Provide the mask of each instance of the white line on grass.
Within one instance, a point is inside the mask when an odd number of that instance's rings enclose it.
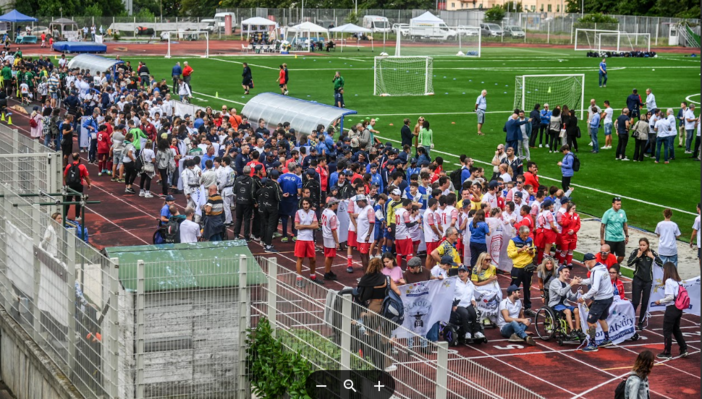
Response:
[[[693,94],[686,97],[686,101],[689,103],[701,104],[700,103],[699,101],[694,101],[689,98],[694,97],[699,97],[700,95],[700,93],[695,93],[697,94]]]
[[[242,65],[243,63],[244,62],[240,62],[231,60],[227,60],[216,58],[210,57],[209,59],[218,61],[223,62],[232,63]],[[247,64],[259,68],[274,70],[278,70],[280,68],[276,68],[262,65],[252,64]]]
[[[220,97],[217,97],[203,93],[199,92],[194,92],[192,93],[196,94],[214,99],[238,104],[242,105],[246,105],[246,103],[236,101]]]
[[[379,117],[394,116],[423,115],[471,115],[475,114],[475,111],[464,111],[462,112],[445,112],[435,113],[413,112],[409,112],[394,114],[357,114],[353,116],[357,117]],[[510,114],[514,112],[513,110],[506,110],[502,111],[486,111],[485,114]],[[675,108],[675,105],[670,107],[659,107],[662,109]],[[477,89],[475,93],[478,93]]]
[[[635,198],[590,187],[571,183],[572,186],[612,196],[615,196],[629,200],[661,208],[669,208],[678,212],[696,216],[697,214],[695,213],[675,208],[642,200]],[[435,150],[431,150],[433,152],[457,158],[459,158],[459,155]],[[559,182],[562,180],[542,175],[539,175],[540,178]],[[377,135],[376,135],[376,137],[398,143],[401,141]],[[491,163],[478,160],[475,158],[471,158],[476,162],[486,165],[492,165]]]
[[[369,60],[365,60],[358,58],[340,57],[336,57],[339,59],[344,59],[356,61],[363,62],[370,62],[370,58]]]

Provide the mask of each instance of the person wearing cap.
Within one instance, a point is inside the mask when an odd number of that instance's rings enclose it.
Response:
[[[624,258],[626,249],[625,247],[629,240],[628,227],[626,212],[621,207],[621,199],[615,196],[612,201],[612,207],[606,211],[601,219],[600,236],[601,245],[608,244],[613,252],[617,257],[617,263],[622,263]]]
[[[503,337],[508,338],[509,342],[524,342],[531,346],[535,345],[534,339],[527,335],[525,331],[531,325],[531,319],[524,317],[524,312],[522,308],[522,302],[520,299],[520,291],[523,289],[515,285],[510,285],[507,289],[507,297],[500,302],[498,309],[498,313],[497,324]]]
[[[412,284],[433,279],[436,279],[432,275],[430,269],[423,267],[422,263],[421,258],[415,256],[410,259],[407,263],[407,268],[403,274],[403,278],[407,284]]]
[[[332,267],[333,261],[337,254],[337,249],[339,248],[338,229],[339,225],[338,218],[336,214],[340,201],[333,197],[329,197],[325,208],[322,214],[321,220],[323,240],[323,247],[325,262],[325,267],[324,280],[336,280],[338,279],[336,274],[332,272]]]
[[[560,264],[572,265],[573,253],[577,246],[577,242],[578,238],[577,234],[581,227],[581,220],[579,215],[576,211],[576,206],[573,202],[568,202],[566,208],[566,212],[563,213],[559,222],[562,232],[558,246],[559,250],[558,259]]]
[[[593,300],[590,306],[587,318],[589,342],[588,346],[583,349],[584,352],[593,352],[598,350],[598,346],[595,340],[597,324],[599,324],[604,334],[604,340],[599,346],[606,347],[612,345],[609,335],[609,328],[606,320],[609,315],[609,309],[613,301],[613,289],[610,279],[607,267],[597,261],[595,255],[588,253],[583,256],[583,263],[590,272],[590,278],[580,282],[585,285],[589,284],[591,285],[587,292],[578,299],[578,303],[583,303],[587,300]]]
[[[485,338],[480,325],[477,319],[477,311],[476,313],[477,304],[475,298],[475,288],[470,278],[470,274],[467,266],[461,265],[458,269],[458,280],[456,284],[450,319],[450,323],[461,326],[464,333],[464,339],[468,341],[475,339],[481,340]]]
[[[536,262],[539,264],[545,255],[550,256],[550,251],[552,247],[556,242],[558,231],[558,229],[555,218],[552,211],[554,206],[553,202],[549,199],[546,199],[542,204],[542,209],[537,218],[537,225],[540,227],[536,229],[534,244],[537,246],[537,258]]]
[[[527,269],[527,266],[533,264],[535,254],[533,241],[529,236],[529,229],[524,226],[518,230],[518,235],[509,241],[507,249],[507,253],[512,261],[513,265],[511,272],[511,284],[518,287],[522,284],[525,288],[524,297],[525,314],[533,315],[534,313],[531,309],[530,292],[533,270]]]
[[[277,227],[280,203],[283,197],[282,189],[277,181],[279,174],[278,170],[274,169],[270,171],[269,178],[264,181],[262,187],[257,190],[255,194],[258,204],[258,211],[260,215],[261,225],[262,242],[264,247],[264,251],[268,253],[274,253],[278,252],[272,245],[273,234]]]
[[[449,278],[449,273],[448,275],[449,270],[453,267],[457,267],[459,264],[455,263],[453,257],[449,255],[445,255],[439,259],[441,260],[431,269],[431,274],[433,278],[441,280]]]
[[[557,312],[563,312],[569,327],[570,333],[568,339],[573,340],[584,340],[585,336],[581,328],[581,322],[579,308],[569,304],[569,301],[576,301],[578,295],[571,290],[572,286],[581,284],[582,279],[576,276],[571,281],[570,272],[573,266],[561,265],[557,270],[557,278],[551,280],[546,288],[548,292],[548,306]],[[575,319],[575,327],[572,320]]]
[[[294,221],[294,227],[297,232],[297,238],[295,244],[294,254],[297,259],[296,264],[297,277],[296,284],[298,288],[304,287],[302,276],[302,266],[304,258],[309,258],[310,280],[318,284],[324,284],[324,281],[317,279],[316,273],[316,254],[314,236],[313,231],[319,228],[319,223],[315,212],[311,209],[312,203],[309,198],[303,198],[301,201],[302,208],[296,211]]]
[[[302,180],[295,172],[298,166],[297,162],[290,162],[288,165],[288,172],[280,176],[278,180],[283,193],[283,198],[280,203],[280,208],[279,213],[281,217],[282,227],[282,237],[281,242],[288,242],[288,233],[287,231],[288,221],[291,216],[294,216],[298,208],[298,199],[301,195],[302,191]],[[294,226],[290,226],[293,227],[292,234],[295,236]]]

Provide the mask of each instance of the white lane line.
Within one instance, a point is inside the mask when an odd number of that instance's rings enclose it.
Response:
[[[242,62],[230,60],[225,60],[223,59],[210,57],[209,59],[222,62],[231,63],[242,65],[244,63]],[[262,65],[252,64],[248,64],[248,65],[257,67],[258,68],[274,70],[278,70],[280,68],[276,68]]]
[[[674,211],[695,216],[698,214],[684,210],[650,202],[635,198],[590,187],[577,184],[571,184],[571,186],[588,190],[608,195],[613,197],[616,196],[621,198],[664,209],[669,208]],[[458,158],[460,155],[439,151],[435,149],[431,152]],[[552,181],[560,182],[561,180],[542,175],[539,175],[540,178]],[[399,143],[401,141],[377,135],[378,138]],[[490,163],[478,160],[476,158],[472,158],[475,162],[486,165],[493,165]]]
[[[192,93],[196,94],[210,98],[214,99],[228,102],[242,105],[246,105],[246,103],[241,102],[228,99],[220,97],[216,97],[211,95],[199,92],[194,92]]]

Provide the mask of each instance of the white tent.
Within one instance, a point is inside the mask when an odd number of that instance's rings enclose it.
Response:
[[[339,33],[357,34],[362,33],[372,33],[371,29],[364,28],[351,23],[349,23],[344,25],[337,27],[329,29],[330,32]],[[357,37],[357,47],[360,40]],[[371,37],[371,43],[373,49],[373,41]],[[341,51],[343,52],[343,46],[341,46]],[[342,42],[345,41],[342,36]]]
[[[241,24],[241,30],[242,40],[244,32],[246,32],[247,40],[249,39],[251,33],[253,28],[254,33],[259,31],[256,29],[259,27],[266,27],[266,29],[271,26],[275,27],[273,31],[275,32],[277,30],[278,24],[277,22],[264,18],[260,17],[253,17],[242,21]]]
[[[436,16],[429,12],[425,12],[425,13],[417,17],[411,19],[410,21],[410,25],[415,25],[421,23],[444,23],[444,21]]]
[[[292,45],[291,51],[295,52],[296,51],[310,52],[314,41],[312,35],[313,33],[315,38],[320,34],[326,34],[328,40],[329,38],[329,31],[325,28],[310,22],[302,22],[304,23],[288,28],[285,38],[288,43],[285,43]],[[295,33],[295,36],[291,41],[289,37],[290,33]]]

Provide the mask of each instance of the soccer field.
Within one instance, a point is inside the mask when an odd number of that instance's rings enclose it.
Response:
[[[252,95],[264,92],[280,92],[277,85],[278,65],[285,62],[289,69],[289,96],[329,104],[333,103],[332,77],[337,69],[345,79],[345,99],[347,108],[358,111],[346,123],[373,117],[378,118],[377,128],[383,141],[398,141],[403,119],[408,116],[415,124],[418,115],[426,116],[434,133],[436,147],[431,156],[441,155],[448,162],[455,163],[461,153],[476,159],[476,164],[485,167],[487,177],[491,172],[490,163],[497,143],[503,143],[505,138],[502,128],[513,107],[515,76],[526,74],[585,74],[585,102],[594,97],[600,106],[609,99],[617,117],[633,87],[645,97],[644,89],[651,87],[660,108],[674,108],[676,115],[682,101],[700,104],[700,58],[663,53],[656,58],[608,58],[609,80],[606,89],[597,86],[598,58],[586,58],[585,53],[565,49],[483,48],[481,58],[442,56],[433,59],[433,77],[434,96],[412,97],[373,97],[373,54],[366,48],[359,52],[352,48],[344,52],[308,56],[264,56],[243,54],[238,57],[187,58],[123,57],[135,66],[139,60],[146,61],[155,78],[170,78],[171,67],[178,61],[188,61],[195,71],[192,82],[196,104],[217,108],[224,104],[241,109],[251,96],[243,96],[241,85],[241,62],[248,62],[252,69],[255,85]],[[572,197],[581,212],[599,217],[609,208],[613,194],[621,196],[631,225],[652,231],[662,218],[663,207],[674,208],[673,220],[679,224],[685,240],[689,238],[695,215],[695,205],[700,199],[700,165],[676,145],[676,159],[669,164],[655,164],[649,157],[642,163],[615,161],[616,133],[612,149],[593,154],[589,152],[586,123],[579,121],[583,136],[579,141],[582,167],[571,180],[576,189]],[[531,158],[538,163],[542,184],[560,186],[560,154],[549,154],[546,148],[532,149]],[[474,108],[475,99],[483,89],[488,90],[485,136],[478,136]],[[630,139],[626,154],[632,159],[635,144]],[[604,143],[604,133],[600,130],[600,144]]]

